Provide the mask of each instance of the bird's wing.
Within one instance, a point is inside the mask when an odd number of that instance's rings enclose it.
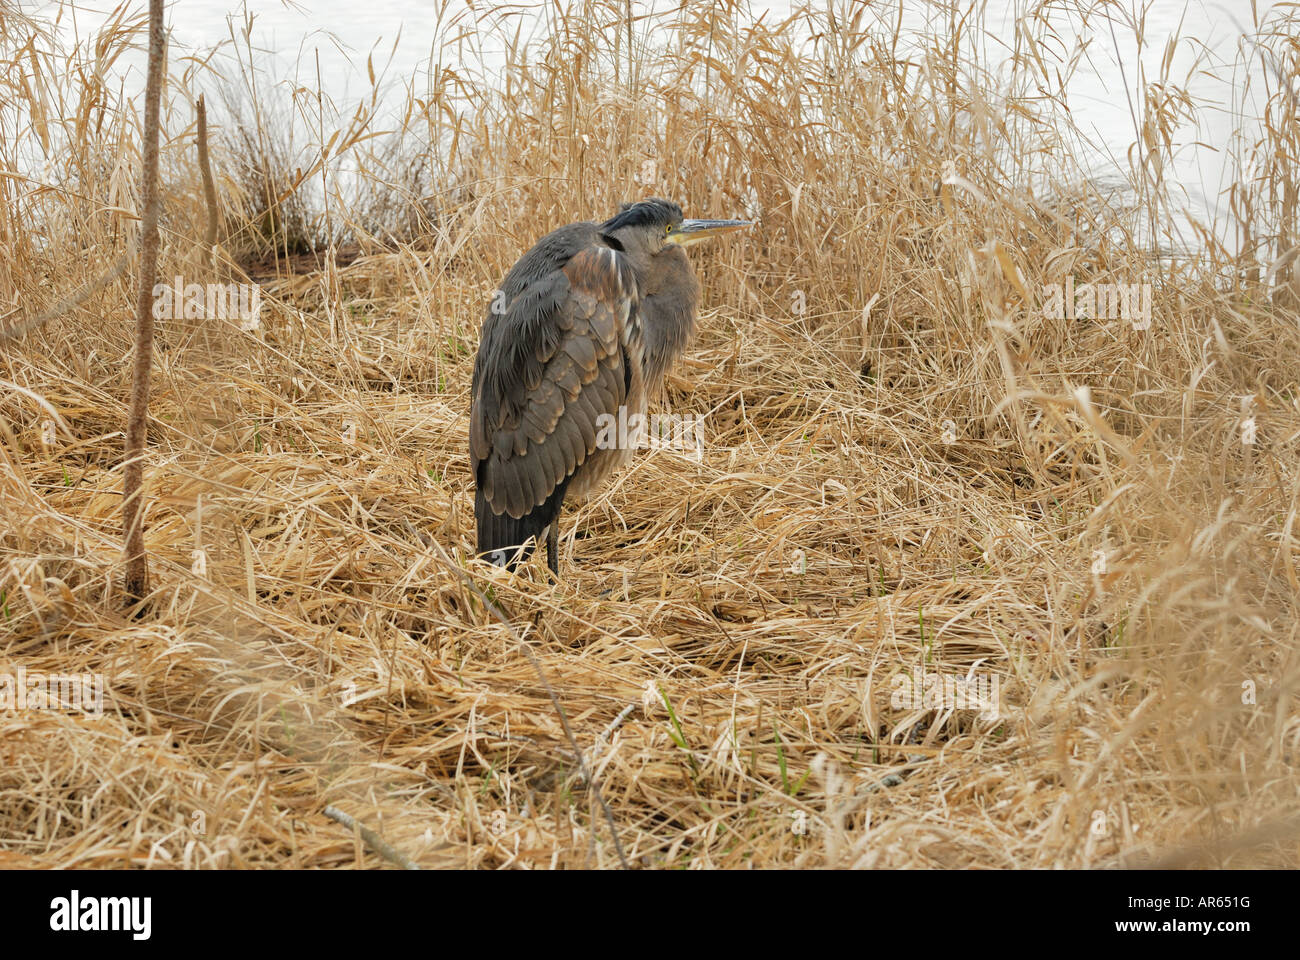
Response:
[[[626,258],[610,247],[592,244],[521,290],[500,315],[488,317],[475,369],[470,444],[479,497],[496,514],[519,518],[542,506],[596,449],[599,415],[615,415],[627,399],[633,372],[640,369],[641,337],[635,336],[636,278]]]

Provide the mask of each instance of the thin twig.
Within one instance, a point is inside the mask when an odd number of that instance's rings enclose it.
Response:
[[[0,343],[18,339],[48,322],[73,310],[90,297],[101,291],[126,271],[134,255],[134,250],[126,250],[106,272],[99,277],[83,284],[75,291],[36,317],[0,331]]]
[[[588,750],[593,767],[598,759],[597,753],[605,746],[612,735],[635,709],[636,704],[628,704],[623,709],[596,739]]]
[[[149,0],[149,51],[143,131],[142,185],[141,196],[143,209],[136,307],[136,324],[131,393],[124,454],[122,517],[125,560],[124,595],[128,605],[137,603],[147,595],[149,586],[148,565],[144,536],[143,461],[146,444],[153,338],[153,290],[156,278],[159,242],[159,118],[165,50],[164,45],[163,0]]]
[[[324,815],[357,832],[372,850],[388,861],[406,870],[419,870],[420,867],[381,838],[376,832],[335,807],[327,805],[323,811]]]
[[[198,158],[207,212],[207,223],[205,235],[205,248],[211,264],[215,267],[215,248],[218,230],[218,212],[214,178],[212,172],[208,146],[207,119],[204,96],[200,94],[197,100],[197,140]]]

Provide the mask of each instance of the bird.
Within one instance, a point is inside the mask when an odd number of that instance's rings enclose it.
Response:
[[[565,225],[543,237],[515,263],[492,298],[484,321],[472,377],[469,449],[475,488],[477,556],[514,570],[546,538],[548,567],[558,581],[558,522],[563,503],[589,496],[631,458],[635,443],[626,442],[626,431],[614,445],[599,434],[608,417],[645,417],[648,399],[659,391],[665,375],[693,338],[700,287],[684,248],[700,240],[752,226],[748,220],[685,219],[678,203],[656,197],[621,205],[619,212],[603,222],[585,221]]]

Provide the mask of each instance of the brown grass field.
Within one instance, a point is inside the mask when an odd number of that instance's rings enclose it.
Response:
[[[1018,33],[1011,80],[981,54],[982,6],[956,31],[957,3],[920,45],[906,45],[860,3],[815,4],[785,23],[718,0],[628,22],[624,3],[548,7],[545,43],[511,42],[504,66],[475,58],[474,34],[513,30],[508,12],[438,11],[433,69],[382,96],[378,57],[370,94],[331,105],[306,53],[293,83],[262,69],[238,23],[215,56],[171,50],[163,113],[161,278],[261,285],[258,325],[208,315],[158,321],[145,471],[151,595],[129,610],[122,595],[122,464],[133,328],[132,250],[138,228],[140,96],[120,81],[145,32],[135,7],[79,43],[7,3],[0,15],[0,674],[100,676],[103,710],[0,708],[0,867],[163,868],[513,867],[1295,867],[1300,860],[1300,383],[1300,276],[1294,271],[1300,126],[1294,89],[1300,23],[1256,24],[1266,110],[1230,147],[1254,158],[1225,199],[1236,218],[1232,247],[1205,231],[1192,251],[1171,250],[1166,170],[1180,124],[1195,113],[1174,76],[1130,76],[1137,120],[1130,190],[1108,192],[1081,170],[1087,139],[1071,126],[1060,78],[1082,34]],[[703,457],[645,451],[600,497],[565,514],[558,586],[537,557],[513,575],[476,560],[467,441],[470,378],[485,306],[510,264],[547,230],[652,194],[675,198],[691,216],[752,216],[757,227],[691,254],[704,286],[699,336],[654,409],[704,418]],[[1049,316],[1045,287],[1149,283],[1151,322]],[[997,681],[999,709],[987,713],[898,702],[899,677],[921,673]],[[194,111],[199,92],[209,103],[220,240],[210,248]],[[1077,17],[1107,17],[1134,42],[1118,5],[1078,3]],[[333,817],[328,806],[383,837],[389,853]]]

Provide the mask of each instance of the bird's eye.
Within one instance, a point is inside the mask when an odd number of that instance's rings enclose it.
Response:
[[[672,225],[670,224],[665,226],[665,236],[671,234],[672,230]]]

